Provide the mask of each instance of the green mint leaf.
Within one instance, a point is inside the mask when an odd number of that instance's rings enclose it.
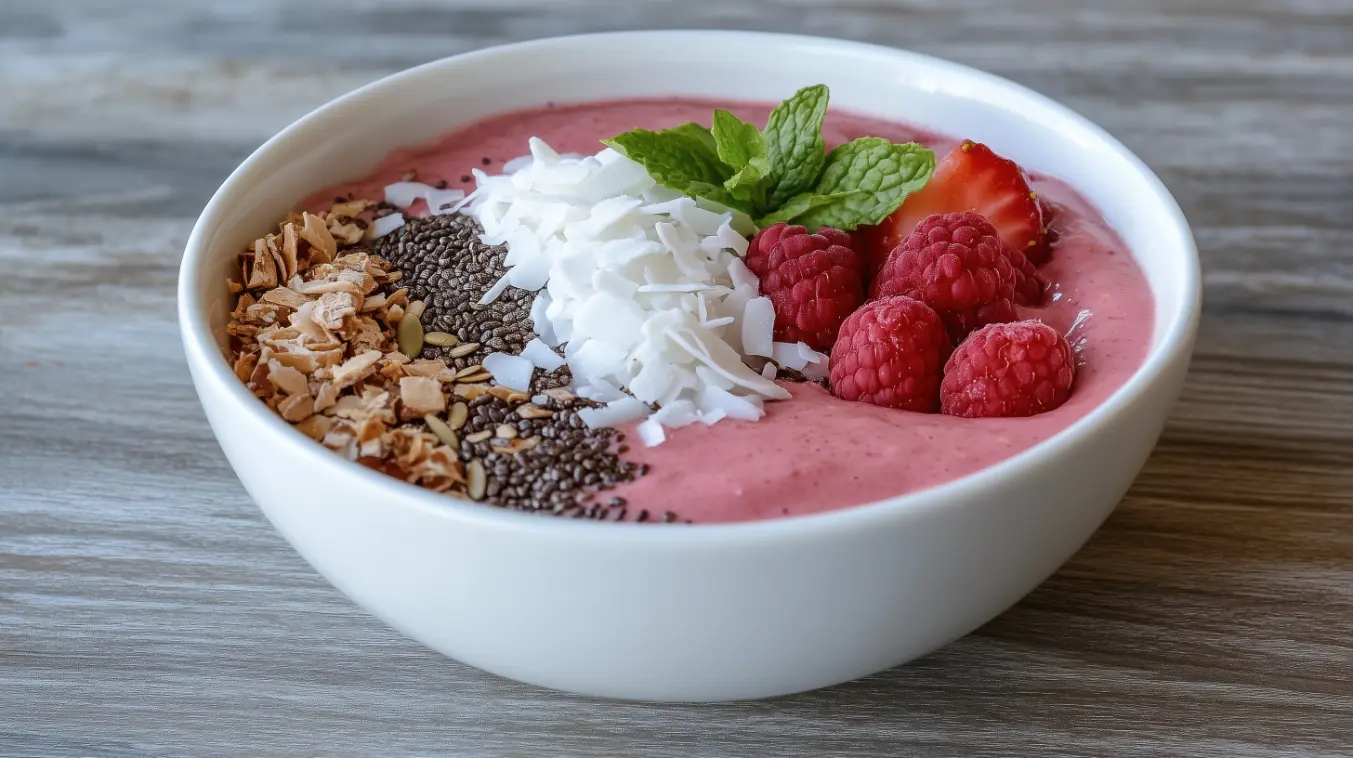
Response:
[[[715,110],[713,117],[711,133],[716,143],[718,157],[726,164],[736,170],[735,174],[723,183],[724,188],[737,200],[748,204],[759,212],[766,204],[766,182],[769,171],[766,143],[758,129],[753,125],[742,121],[726,110]]]
[[[714,110],[711,133],[716,145],[717,156],[725,163],[734,169],[739,170],[751,164],[758,159],[765,160],[767,153],[767,146],[759,130],[753,125],[742,121],[730,112],[721,110]]]
[[[816,85],[801,89],[774,109],[771,113],[764,131],[769,167],[769,205],[776,208],[794,197],[812,189],[824,164],[824,144],[821,134],[821,128],[828,105],[829,91],[825,85]]]
[[[860,200],[856,196],[864,193],[848,191],[834,194],[822,195],[811,193],[804,193],[793,197],[774,211],[758,219],[756,224],[762,228],[781,222],[789,222],[802,223],[799,218],[811,212],[818,212],[843,204],[849,200]],[[809,231],[815,232],[821,225],[820,223],[810,227]]]
[[[915,143],[895,144],[878,137],[864,137],[839,146],[828,155],[822,175],[812,193],[829,196],[851,193],[841,201],[812,208],[797,217],[797,223],[814,228],[826,225],[849,230],[861,225],[878,224],[899,207],[908,195],[924,186],[935,168],[934,152]]]
[[[658,132],[641,129],[626,132],[603,142],[642,165],[656,182],[684,194],[706,197],[727,205],[729,200],[735,200],[722,184],[735,173],[719,159],[715,140],[709,130],[697,124],[689,123],[678,127]]]

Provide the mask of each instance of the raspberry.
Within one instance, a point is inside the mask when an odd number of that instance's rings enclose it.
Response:
[[[779,223],[762,230],[752,241],[746,256],[746,266],[760,278],[760,291],[773,302],[775,313],[774,339],[783,342],[803,342],[815,350],[830,351],[842,322],[864,300],[859,263],[849,234],[830,227],[822,227],[817,233],[809,234],[804,227]]]
[[[846,400],[855,400],[885,407],[931,413],[938,409],[940,369],[952,348],[947,332],[936,312],[920,301],[902,296],[891,296],[865,303],[845,320],[830,358],[830,381],[834,395]]]
[[[938,313],[954,339],[959,340],[980,326],[1014,320],[1015,271],[1010,262],[1015,253],[1002,243],[996,229],[974,211],[929,215],[891,252],[873,283],[871,296],[905,295],[923,301]]]
[[[1060,407],[1069,398],[1074,376],[1073,352],[1064,337],[1051,327],[1037,321],[1021,321],[1012,323],[990,325],[973,332],[953,353],[946,365],[940,392],[942,413],[970,418],[1032,416]]]
[[[1018,305],[1029,307],[1036,307],[1042,304],[1048,283],[1046,278],[1039,272],[1025,254],[1006,247],[1014,274],[1014,302]]]

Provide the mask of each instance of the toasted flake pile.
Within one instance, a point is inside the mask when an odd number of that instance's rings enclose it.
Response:
[[[530,141],[530,155],[509,163],[510,173],[494,176],[475,170],[478,187],[464,210],[483,226],[485,244],[507,244],[507,274],[483,298],[489,303],[510,286],[538,292],[532,311],[534,328],[542,343],[518,356],[489,357],[483,364],[505,385],[518,387],[534,368],[549,369],[554,347],[561,345],[578,394],[606,405],[582,414],[590,426],[606,426],[643,419],[638,432],[649,446],[664,441],[664,429],[731,418],[756,421],[764,415],[764,401],[789,398],[789,392],[774,382],[776,358],[806,375],[826,374],[826,357],[795,346],[772,343],[774,309],[741,259],[747,249],[747,220],[658,186],[642,166],[609,149],[588,157],[559,155],[538,138]]]
[[[345,456],[434,490],[465,489],[465,475],[457,451],[421,427],[397,425],[447,408],[442,383],[455,374],[442,361],[413,361],[397,351],[395,331],[408,306],[405,290],[379,291],[400,278],[382,260],[363,251],[340,251],[338,246],[355,244],[363,238],[362,226],[353,220],[370,206],[365,200],[338,204],[325,214],[292,216],[281,225],[278,233],[259,238],[241,257],[242,283],[231,282],[231,289],[241,293],[227,328],[237,343],[232,355],[235,374],[263,401],[306,434]]]

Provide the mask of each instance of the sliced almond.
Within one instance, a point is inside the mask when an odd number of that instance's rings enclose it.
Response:
[[[509,440],[516,438],[518,435],[517,429],[511,425],[503,424],[497,427],[494,431],[495,436],[500,439]]]
[[[410,315],[416,318],[420,318],[424,312],[426,307],[426,302],[419,300],[411,301],[406,310],[406,315]]]

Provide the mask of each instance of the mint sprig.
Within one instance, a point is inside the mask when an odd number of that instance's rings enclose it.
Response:
[[[763,131],[724,110],[715,110],[710,130],[694,123],[658,132],[637,129],[603,142],[643,165],[658,183],[688,195],[706,198],[752,217],[758,226],[791,221],[815,230],[825,225],[847,230],[881,222],[928,181],[936,165],[933,152],[916,143],[896,144],[875,136],[857,139],[825,153],[821,130],[830,96],[825,84],[803,88],[773,110]]]

